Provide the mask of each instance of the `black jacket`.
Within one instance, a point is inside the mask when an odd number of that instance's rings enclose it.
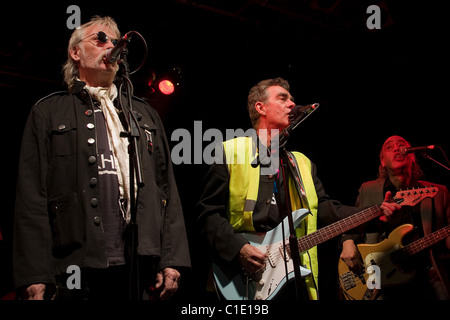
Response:
[[[102,203],[98,202],[99,197],[96,137],[93,103],[82,82],[78,82],[72,93],[58,92],[42,99],[33,106],[25,128],[20,155],[15,211],[13,258],[15,283],[17,287],[37,283],[55,283],[55,275],[65,273],[68,265],[76,265],[80,267],[103,268],[107,267],[104,236],[102,230]],[[168,144],[162,123],[156,111],[142,100],[133,97],[133,108],[138,114],[140,137],[138,143],[142,160],[144,185],[139,192],[137,208],[138,240],[138,255],[159,257],[159,268],[170,267],[190,267],[190,262],[183,213],[173,172]],[[148,138],[144,131],[151,132],[152,142]]]

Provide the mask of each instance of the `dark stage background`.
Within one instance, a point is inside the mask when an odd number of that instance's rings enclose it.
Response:
[[[17,161],[23,128],[31,106],[40,98],[52,92],[63,89],[60,69],[66,58],[66,47],[72,31],[65,26],[70,14],[65,11],[70,4],[77,4],[81,10],[81,23],[85,23],[94,15],[109,15],[116,19],[122,33],[132,30],[140,32],[148,43],[149,55],[144,67],[132,76],[136,94],[146,98],[162,117],[169,138],[175,129],[184,128],[193,133],[194,121],[202,121],[203,132],[209,128],[227,129],[250,128],[250,123],[246,109],[246,98],[250,87],[263,79],[280,76],[289,80],[297,104],[320,103],[321,107],[295,131],[289,142],[290,148],[303,152],[317,165],[319,176],[328,194],[345,204],[354,205],[360,183],[376,178],[379,151],[384,140],[394,134],[403,136],[416,146],[434,144],[448,152],[448,57],[448,17],[445,10],[438,5],[444,1],[331,0],[205,1],[174,0],[170,1],[124,2],[120,5],[113,2],[99,2],[3,3],[0,11],[2,36],[0,43],[0,90],[3,118],[3,208],[0,213],[0,223],[3,239],[0,243],[0,296],[11,291],[11,240]],[[185,164],[174,166],[189,236],[193,268],[186,276],[178,298],[205,298],[205,281],[209,269],[207,252],[196,230],[194,206],[198,199],[206,166],[199,164]],[[336,299],[334,275],[337,255],[335,240],[319,247],[326,267],[321,269],[321,291],[323,299]],[[173,67],[180,68],[182,77],[180,90],[169,98],[152,92],[147,85],[152,70],[159,77]],[[449,173],[429,160],[419,159],[427,180],[449,186]],[[371,3],[381,7],[381,30],[368,30],[366,9]],[[137,67],[143,54],[143,46],[136,36],[129,45],[131,69]],[[431,153],[438,161],[446,162],[438,149]]]

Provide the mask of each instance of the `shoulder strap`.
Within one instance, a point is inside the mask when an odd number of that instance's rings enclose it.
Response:
[[[288,163],[293,179],[295,185],[298,193],[305,207],[309,210],[310,210],[310,208],[303,183],[299,169],[299,167],[296,159],[292,152],[288,151],[286,151],[286,153],[288,157]]]

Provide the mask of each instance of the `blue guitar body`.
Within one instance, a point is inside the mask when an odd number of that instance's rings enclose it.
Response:
[[[249,243],[268,255],[265,268],[250,278],[246,277],[241,270],[230,270],[230,264],[220,266],[213,262],[213,270],[215,282],[218,289],[225,299],[230,300],[269,300],[274,298],[288,281],[294,278],[294,274],[293,263],[290,254],[288,240],[289,230],[288,219],[287,217],[275,228],[265,233],[241,233],[249,242]],[[293,212],[294,227],[297,227],[300,223],[310,212],[305,209],[300,209]],[[305,277],[312,273],[310,270],[300,266],[301,276]],[[284,249],[283,238],[286,238],[285,243],[286,247]],[[283,229],[285,233],[283,236]]]

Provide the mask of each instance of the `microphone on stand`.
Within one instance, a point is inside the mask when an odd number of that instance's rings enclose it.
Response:
[[[291,123],[296,120],[297,117],[302,116],[302,117],[306,114],[318,107],[320,105],[317,103],[313,103],[315,104],[310,104],[305,106],[299,105],[294,106],[291,110],[290,114],[289,115],[289,119]]]
[[[105,57],[108,62],[111,63],[117,62],[120,58],[121,53],[125,48],[129,42],[131,38],[132,32],[128,32],[119,40],[118,41],[113,48],[109,49],[106,51],[106,55]]]
[[[435,147],[434,145],[430,145],[428,146],[410,147],[404,147],[400,149],[400,153],[404,156],[410,153],[421,152],[422,152],[435,149]]]
[[[297,105],[292,108],[289,114],[289,118],[290,124],[284,130],[280,132],[279,136],[278,145],[275,143],[265,150],[267,152],[260,152],[257,158],[253,161],[251,165],[255,168],[260,165],[263,167],[270,167],[270,162],[267,163],[266,158],[269,157],[271,158],[271,152],[272,148],[278,149],[279,147],[283,147],[286,143],[289,137],[291,132],[304,120],[314,111],[319,107],[319,103],[315,103],[305,106]],[[259,139],[257,135],[258,143],[259,147]]]

